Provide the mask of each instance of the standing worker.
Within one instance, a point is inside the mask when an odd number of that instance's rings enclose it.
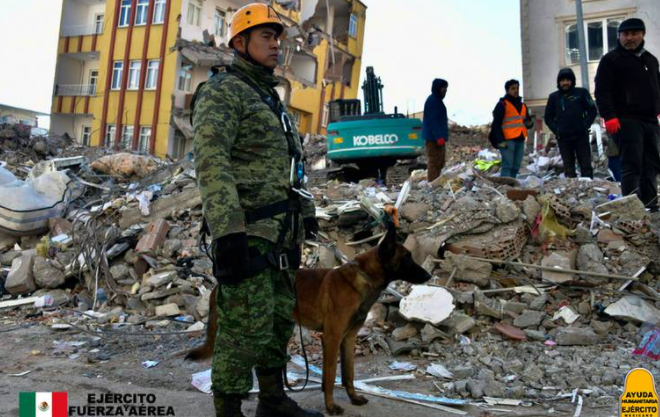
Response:
[[[564,167],[565,176],[569,178],[576,178],[576,158],[580,168],[580,173],[582,177],[594,178],[591,163],[591,154],[589,134],[589,130],[597,115],[597,110],[588,90],[576,87],[576,76],[571,68],[560,69],[557,79],[557,86],[558,90],[550,95],[547,102],[545,114],[545,122],[557,139]]]
[[[318,231],[312,200],[302,188],[302,149],[297,132],[275,90],[278,82],[274,72],[278,62],[279,38],[284,28],[276,11],[268,5],[253,3],[237,10],[229,28],[230,47],[234,48],[235,58],[225,72],[214,75],[199,91],[194,110],[194,150],[197,176],[202,198],[205,221],[212,237],[211,255],[214,261],[214,274],[218,280],[217,302],[218,328],[212,367],[212,385],[216,417],[242,417],[241,404],[253,387],[252,368],[256,369],[260,390],[256,417],[322,417],[320,413],[302,409],[284,393],[282,373],[288,361],[287,346],[294,328],[292,314],[295,304],[293,271],[300,265],[300,244],[304,238],[303,227],[308,232]]]
[[[622,179],[621,183],[623,195],[637,194],[646,207],[653,212],[658,211],[657,192],[657,176],[660,171],[660,154],[659,150],[660,130],[658,119],[660,112],[660,75],[658,59],[644,48],[645,24],[641,19],[634,18],[623,21],[618,29],[618,46],[602,58],[596,74],[596,100],[601,115],[604,119],[608,135],[613,135],[620,152],[622,168]]]
[[[428,181],[431,182],[439,177],[445,165],[446,157],[446,144],[449,139],[448,119],[446,106],[443,101],[446,95],[448,87],[448,81],[441,79],[435,79],[432,84],[432,93],[425,102],[423,120],[423,129],[422,134],[425,144],[428,161]]]
[[[506,95],[500,99],[493,112],[493,119],[489,139],[492,145],[500,151],[502,158],[501,177],[517,178],[523,158],[525,145],[528,135],[528,129],[532,128],[534,123],[526,105],[519,94],[520,86],[519,81],[512,79],[505,83]]]

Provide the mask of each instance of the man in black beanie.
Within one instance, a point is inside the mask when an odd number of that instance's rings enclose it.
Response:
[[[660,171],[660,152],[659,148],[660,132],[658,121],[660,114],[660,72],[657,58],[644,49],[645,25],[641,19],[633,18],[623,21],[618,30],[619,45],[601,59],[597,72],[595,95],[600,114],[604,118],[607,132],[612,135],[620,151],[622,166],[622,191],[625,196],[636,193],[643,203],[653,212],[658,211],[657,190],[657,176]]]

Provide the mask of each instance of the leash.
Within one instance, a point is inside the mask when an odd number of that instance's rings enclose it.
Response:
[[[302,325],[299,319],[298,325],[300,340],[301,348],[303,355],[305,366],[306,373],[305,377],[305,381],[303,385],[300,389],[294,389],[289,383],[287,375],[287,370],[288,364],[284,366],[283,371],[283,380],[285,385],[287,389],[294,393],[301,392],[305,389],[308,384],[310,375],[310,368],[308,359],[304,343],[304,340],[302,330]],[[294,279],[293,285],[294,295],[296,304],[296,308],[299,308],[298,297],[295,282],[295,274]],[[299,309],[299,317],[301,317]]]

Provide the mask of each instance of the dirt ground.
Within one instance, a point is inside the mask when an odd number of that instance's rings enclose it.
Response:
[[[191,384],[191,374],[207,369],[210,364],[185,362],[177,353],[197,344],[202,339],[183,335],[151,337],[110,336],[100,340],[88,334],[71,331],[58,332],[38,324],[22,324],[16,321],[12,324],[6,319],[0,327],[0,344],[3,364],[0,368],[0,416],[18,416],[18,394],[22,391],[68,391],[69,406],[84,406],[88,404],[89,394],[119,393],[155,394],[155,406],[172,407],[173,415],[183,417],[209,417],[214,415],[211,397],[195,389]],[[386,416],[407,415],[407,417],[450,416],[454,414],[425,407],[372,396],[368,405],[361,407],[351,406],[343,390],[335,389],[335,395],[339,404],[346,408],[346,417]],[[510,407],[498,406],[485,409],[474,406],[460,407],[464,415],[484,417],[501,415],[530,416],[573,416],[576,407],[568,399],[549,404],[526,407]],[[386,367],[388,357],[381,356],[357,362],[357,378],[395,374]],[[379,383],[381,387],[439,395],[429,390],[434,384],[419,377],[415,380]],[[582,416],[616,416],[616,404],[610,399],[601,405],[594,399],[587,399]],[[319,390],[292,394],[301,405],[318,410],[324,410],[323,400]],[[254,415],[256,401],[253,395],[243,409],[247,416]],[[86,342],[83,346],[63,349],[60,342]],[[145,360],[161,361],[157,366],[146,370],[141,364]],[[27,371],[31,372],[23,376],[10,376]]]

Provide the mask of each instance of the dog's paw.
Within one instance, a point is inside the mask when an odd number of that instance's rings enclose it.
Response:
[[[366,397],[358,395],[357,395],[350,397],[351,402],[353,405],[360,406],[364,405],[368,403],[368,399]]]
[[[343,414],[344,410],[344,409],[336,404],[330,404],[332,405],[327,405],[326,408],[329,415],[339,415]]]

